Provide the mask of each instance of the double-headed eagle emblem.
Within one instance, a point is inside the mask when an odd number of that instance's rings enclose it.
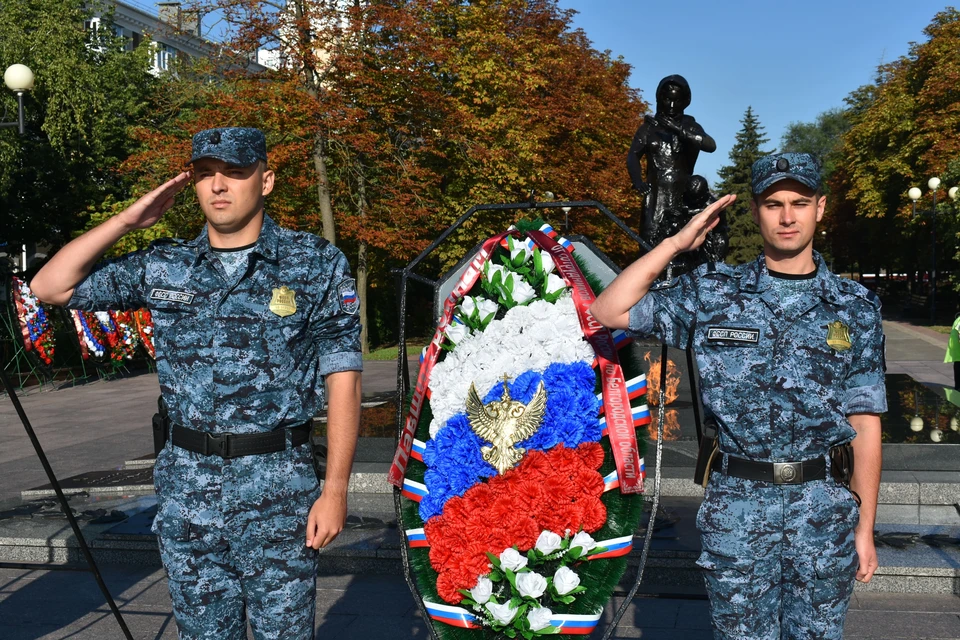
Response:
[[[492,444],[481,448],[482,457],[502,474],[519,463],[526,450],[514,446],[533,435],[541,426],[546,406],[546,393],[542,380],[530,402],[526,405],[511,399],[505,376],[502,399],[484,405],[472,383],[466,401],[467,414],[472,430],[481,438]]]

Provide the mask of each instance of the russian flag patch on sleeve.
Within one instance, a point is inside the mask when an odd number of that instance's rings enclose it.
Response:
[[[338,286],[338,293],[340,305],[343,312],[351,315],[357,313],[359,306],[359,300],[354,279],[349,278],[342,281]]]

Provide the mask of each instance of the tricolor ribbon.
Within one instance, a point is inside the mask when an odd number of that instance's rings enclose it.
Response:
[[[428,393],[430,376],[439,356],[445,335],[444,331],[453,317],[456,306],[462,297],[468,293],[480,276],[484,264],[489,258],[497,245],[510,232],[506,232],[487,239],[462,275],[460,280],[444,301],[443,311],[434,335],[425,352],[403,430],[400,436],[398,447],[388,475],[388,482],[405,491],[404,475],[411,453],[413,442],[423,405]]]
[[[649,410],[648,405],[644,404],[637,407],[631,407],[631,411],[632,423],[634,428],[648,424],[652,421],[651,415]],[[598,425],[601,429],[601,435],[609,435],[609,430],[605,416],[598,418]]]
[[[423,528],[419,528],[415,529],[410,529],[405,531],[409,547],[414,548],[425,548],[429,547]]]
[[[586,560],[595,560],[599,559],[619,557],[627,555],[632,551],[633,545],[633,536],[630,535],[598,542],[596,547],[603,547],[605,551],[586,556]]]
[[[621,485],[619,490],[626,494],[643,492],[643,485],[635,427],[629,415],[630,401],[623,372],[619,363],[616,346],[609,330],[598,322],[589,312],[589,308],[595,299],[595,295],[573,258],[562,245],[542,232],[535,231],[528,234],[540,248],[550,253],[559,272],[571,287],[573,299],[584,335],[593,348],[599,362],[604,408],[610,441]]]
[[[463,608],[442,604],[434,603],[424,599],[423,603],[427,612],[431,619],[440,622],[453,626],[468,629],[476,629],[481,627],[477,616]]]
[[[464,608],[434,603],[423,598],[423,603],[431,619],[440,622],[461,628],[472,629],[481,628],[480,620],[478,616]],[[597,626],[603,611],[595,614],[584,615],[572,614],[554,614],[550,619],[550,624],[558,628],[560,634],[577,635],[589,635]]]
[[[616,330],[612,331],[612,336],[614,340],[615,346],[619,349],[631,343],[633,340],[625,330],[621,329]]]
[[[631,401],[647,393],[647,383],[645,374],[642,374],[626,382],[628,394],[628,396]],[[598,415],[602,415],[604,411],[604,406],[601,404]],[[596,396],[602,403],[602,392]]]
[[[427,488],[424,484],[404,478],[402,483],[401,492],[402,495],[414,501],[419,503],[429,492]]]
[[[412,448],[410,456],[418,461],[423,462],[423,455],[425,451],[425,442],[415,439],[414,439]]]
[[[629,554],[633,546],[633,535],[629,535],[621,537],[598,541],[596,543],[596,547],[606,549],[599,553],[592,554],[582,559],[589,560],[618,557]],[[423,527],[414,529],[409,529],[405,531],[408,545],[411,548],[429,548],[430,545],[426,538]]]

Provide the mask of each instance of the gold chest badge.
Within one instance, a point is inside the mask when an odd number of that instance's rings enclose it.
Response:
[[[278,289],[273,289],[272,298],[269,305],[270,310],[278,316],[283,317],[293,315],[297,310],[294,291],[284,286]]]
[[[838,351],[844,351],[849,349],[853,346],[850,340],[849,327],[838,320],[830,323],[827,326],[828,330],[826,340],[827,344],[832,348]]]

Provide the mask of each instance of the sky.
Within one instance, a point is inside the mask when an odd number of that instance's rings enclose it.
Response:
[[[890,62],[908,53],[911,42],[924,42],[923,30],[947,4],[925,0],[803,0],[794,3],[770,0],[558,0],[561,8],[577,10],[573,25],[584,30],[597,49],[621,57],[633,67],[630,85],[641,90],[644,99],[652,104],[658,81],[667,75],[680,74],[690,82],[693,100],[686,113],[693,116],[717,142],[716,153],[700,155],[695,171],[715,184],[717,170],[727,162],[746,108],[751,105],[769,140],[766,149],[775,151],[787,126],[793,122],[812,122],[820,112],[844,105],[843,99],[859,86],[873,82],[879,64]]]

